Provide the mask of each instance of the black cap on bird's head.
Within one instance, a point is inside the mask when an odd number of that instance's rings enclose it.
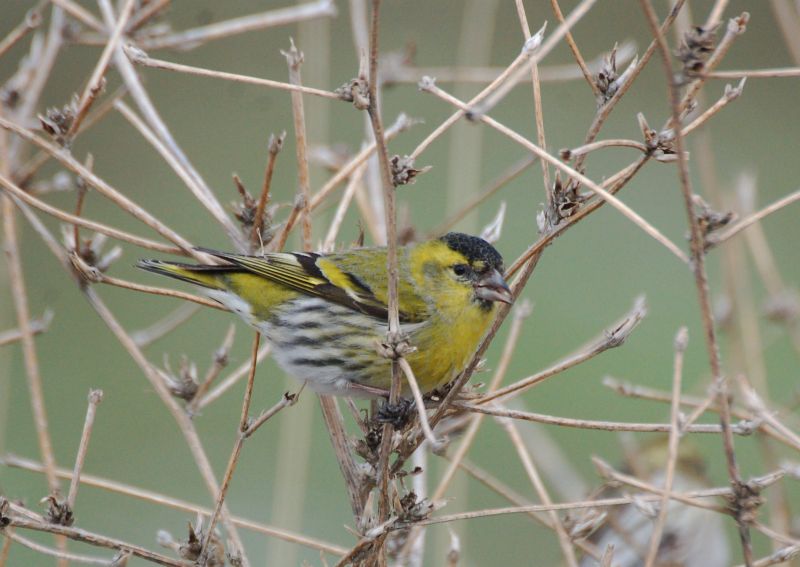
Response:
[[[502,272],[503,270],[503,259],[499,252],[490,244],[481,238],[466,234],[454,232],[450,232],[440,238],[449,248],[462,254],[472,263],[479,261],[483,262],[488,266]]]
[[[476,278],[473,283],[477,298],[487,303],[497,301],[512,303],[514,298],[502,276],[504,269],[502,256],[491,244],[478,237],[461,233],[452,232],[446,234],[440,238],[449,248],[463,255],[475,271]]]

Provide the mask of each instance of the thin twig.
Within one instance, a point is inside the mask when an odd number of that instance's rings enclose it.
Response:
[[[212,363],[203,379],[200,383],[192,399],[186,406],[186,411],[191,415],[196,414],[198,404],[204,397],[211,385],[217,378],[227,364],[230,350],[233,344],[235,334],[236,326],[231,323],[221,345],[214,353]],[[256,360],[250,364],[257,364],[258,358],[256,353]]]
[[[565,39],[570,48],[581,71],[585,79],[589,85],[595,97],[599,96],[600,92],[584,59],[581,54],[579,49],[570,31],[566,31]],[[551,0],[551,5],[557,20],[562,24],[564,23],[564,17],[559,4],[558,0]]]
[[[0,42],[0,58],[15,45],[24,38],[27,34],[36,29],[41,25],[43,18],[41,11],[44,2],[40,1],[36,6],[27,12],[23,21],[10,31]]]
[[[149,57],[144,53],[129,45],[125,49],[126,56],[135,64],[151,68],[160,69],[213,78],[289,91],[313,95],[333,100],[341,100],[340,95],[330,91],[267,79],[185,65]]]
[[[31,321],[27,291],[23,273],[14,208],[11,199],[3,195],[0,199],[4,231],[4,250],[6,258],[12,296],[19,330],[22,336],[22,349],[33,417],[41,458],[45,464],[47,482],[50,494],[58,494],[60,484],[55,474],[56,463],[48,423],[39,361],[31,327]]]
[[[647,309],[643,296],[637,298],[631,311],[622,318],[608,330],[603,332],[601,337],[592,343],[588,348],[557,363],[549,368],[531,376],[520,380],[492,393],[488,393],[480,398],[476,403],[483,404],[500,398],[504,398],[514,393],[518,394],[549,378],[586,361],[609,349],[621,346],[646,315]]]
[[[206,561],[210,542],[214,537],[214,529],[219,516],[241,453],[249,423],[249,413],[252,396],[257,365],[257,358],[261,336],[260,332],[256,331],[254,335],[250,364],[250,371],[248,375],[248,380],[243,399],[241,413],[235,442],[216,498],[216,502],[212,513],[204,530],[205,532],[199,556],[201,561]],[[246,567],[250,564],[243,555],[241,557],[242,563]],[[238,550],[241,554],[244,550]]]
[[[688,263],[689,259],[684,252],[646,220],[616,197],[575,169],[565,164],[535,144],[531,142],[513,130],[503,125],[486,115],[482,114],[476,118],[489,125],[535,154],[542,159],[552,164],[558,169],[588,188],[619,211],[646,233],[664,246],[684,263]],[[431,81],[424,78],[420,88],[465,111],[469,110],[468,105],[442,90]]]
[[[13,541],[34,551],[39,554],[55,557],[59,559],[80,564],[91,565],[103,565],[111,567],[119,565],[114,558],[105,559],[100,557],[96,557],[65,552],[61,550],[51,548],[24,537],[11,530],[7,529],[2,532],[6,539],[3,544]],[[6,562],[0,555],[0,565],[5,566]]]
[[[298,185],[298,197],[302,202],[301,213],[302,237],[303,250],[310,251],[312,246],[311,240],[312,236],[311,230],[310,205],[310,189],[309,170],[307,154],[306,126],[303,99],[301,93],[294,90],[291,95],[297,165]],[[282,52],[286,59],[289,70],[289,79],[291,84],[298,85],[302,84],[300,69],[304,56],[296,47],[293,40],[290,40],[291,44],[290,49]]]
[[[58,6],[74,18],[85,25],[102,34],[106,34],[107,30],[103,23],[87,10],[72,0],[50,0],[51,3]]]
[[[69,510],[74,510],[81,473],[83,468],[94,423],[97,407],[102,402],[103,396],[103,390],[93,390],[89,391],[88,400],[88,404],[86,416],[73,471],[66,502]]]
[[[710,235],[705,239],[710,246],[715,246],[731,238],[743,230],[756,223],[771,214],[776,212],[793,203],[800,201],[800,189],[789,194],[758,211],[747,216],[731,226],[717,233]]]
[[[544,126],[544,122],[538,61],[533,58],[530,63],[531,80],[533,89],[534,111],[538,145],[543,148],[547,148]],[[522,27],[523,35],[526,42],[531,41],[531,34],[524,6],[522,0],[515,0],[518,18]],[[541,164],[543,175],[543,186],[548,204],[552,203],[552,195],[550,179],[550,173],[548,164],[542,159]],[[565,37],[572,48],[573,43],[568,28]],[[559,20],[562,25],[566,24],[561,13]],[[553,0],[557,13],[560,14],[560,10],[557,7],[557,2]]]
[[[72,139],[80,127],[89,110],[97,97],[103,89],[105,81],[104,76],[114,52],[118,44],[134,8],[136,0],[127,0],[121,11],[114,28],[109,35],[108,41],[80,97],[74,119],[66,135],[67,140]]]
[[[186,253],[184,249],[178,247],[162,244],[158,242],[134,235],[110,226],[65,212],[35,197],[22,189],[0,173],[0,185],[10,195],[54,217],[77,226],[80,226],[122,241],[128,242],[140,247],[168,254],[182,255]]]
[[[176,48],[183,50],[193,49],[210,41],[245,33],[298,22],[319,17],[334,17],[337,13],[336,6],[332,0],[318,0],[294,6],[272,10],[214,23],[209,25],[174,33],[160,37],[145,39],[140,42],[143,48],[150,49]]]
[[[675,471],[678,458],[678,446],[680,439],[680,401],[684,356],[688,341],[688,331],[686,327],[682,327],[678,332],[675,338],[674,347],[675,352],[670,419],[671,428],[668,441],[668,451],[664,485],[664,495],[659,505],[659,511],[651,533],[649,545],[645,563],[645,567],[654,567],[662,540],[662,536],[668,513],[669,495],[672,491],[675,477]]]
[[[172,567],[192,567],[195,563],[174,559],[139,546],[78,528],[65,526],[58,524],[33,521],[27,519],[12,517],[9,525],[15,528],[50,533],[66,537],[73,540],[99,547],[118,550],[157,564]]]
[[[705,245],[701,227],[694,209],[693,194],[681,128],[675,129],[675,150],[678,156],[678,170],[682,195],[691,232],[692,267],[705,334],[705,339],[712,376],[719,389],[718,394],[720,410],[720,421],[729,478],[736,489],[741,490],[742,483],[734,451],[733,433],[731,429],[727,381],[723,378],[705,264]],[[670,51],[665,38],[658,26],[657,17],[649,0],[641,0],[641,4],[660,52],[667,81],[673,124],[680,125],[681,104],[674,78]],[[753,553],[748,525],[741,515],[741,509],[738,505],[736,517],[745,564],[751,566],[753,561]],[[712,59],[719,61],[726,50],[720,45],[707,63],[708,68],[713,69]],[[686,101],[692,89],[699,81],[695,81],[684,96]],[[746,20],[744,14],[740,19]],[[733,26],[729,25],[729,33]]]
[[[210,516],[213,510],[177,498],[93,475],[83,474],[80,480],[82,484],[117,493],[127,497],[134,498],[191,514],[198,514],[204,516]],[[347,550],[340,546],[311,538],[306,536],[238,517],[232,517],[231,521],[237,526],[260,534],[269,536],[335,555],[343,555]],[[0,464],[4,466],[13,467],[32,472],[44,473],[43,464],[12,455],[0,456]],[[63,468],[56,468],[58,478],[70,479],[73,471]]]
[[[279,136],[270,135],[268,146],[268,158],[263,181],[262,188],[257,205],[251,235],[251,245],[254,247],[261,242],[262,234],[264,229],[266,205],[269,201],[271,185],[277,156],[282,148],[286,133],[284,130]]]
[[[30,324],[30,331],[33,336],[46,332],[48,330],[53,318],[53,312],[48,310],[40,317],[31,319]],[[18,329],[11,329],[6,331],[0,332],[0,347],[22,340],[24,334]]]

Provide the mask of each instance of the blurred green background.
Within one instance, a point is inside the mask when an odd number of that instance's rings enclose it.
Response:
[[[527,410],[588,419],[662,421],[668,417],[667,405],[623,399],[600,384],[606,374],[667,390],[672,382],[672,340],[680,325],[688,325],[691,337],[685,369],[684,390],[704,394],[709,374],[692,275],[671,254],[611,208],[606,207],[561,237],[547,250],[524,294],[534,303],[506,381],[529,375],[574,351],[626,312],[637,294],[646,293],[650,314],[628,343],[535,388],[522,397]],[[142,375],[28,225],[20,219],[24,269],[33,314],[52,309],[56,315],[49,331],[36,339],[57,462],[72,467],[90,387],[105,390],[84,471],[207,505],[211,502],[180,432]],[[237,172],[252,193],[261,186],[268,134],[288,130],[287,144],[278,161],[273,188],[274,201],[291,202],[297,188],[290,97],[284,92],[150,69],[139,69],[153,100],[181,146],[224,204],[237,198],[230,174]],[[246,446],[228,498],[229,508],[238,515],[351,547],[355,539],[341,526],[352,523],[343,483],[313,395],[306,391],[298,405],[274,418]],[[721,190],[734,203],[737,178],[745,172],[757,176],[759,208],[798,188],[798,79],[749,80],[742,97],[719,114],[706,129]],[[384,2],[381,50],[398,51],[413,45],[420,68],[472,64],[505,66],[518,54],[523,39],[511,0],[437,1]],[[304,83],[332,90],[358,73],[347,1],[338,0],[338,17],[251,33],[212,42],[189,52],[153,51],[153,57],[284,81],[287,76],[283,50],[292,36],[305,54]],[[224,235],[157,153],[115,112],[80,138],[72,151],[79,160],[91,151],[99,175],[192,241],[208,247],[231,248]],[[526,153],[522,148],[483,125],[460,124],[424,152],[417,165],[433,165],[431,171],[397,192],[414,225],[423,234]],[[426,564],[442,564],[452,529],[461,538],[463,565],[508,564],[559,565],[560,553],[551,534],[525,516],[505,516],[430,528]],[[77,525],[152,547],[159,528],[183,538],[188,515],[92,488],[81,489],[76,510]],[[509,263],[537,237],[536,216],[544,199],[541,171],[537,163],[456,228],[475,233],[494,217],[502,200],[509,206],[498,246]],[[0,450],[39,460],[20,347],[0,348]],[[652,162],[623,191],[622,199],[685,249],[686,220],[674,166]],[[731,2],[725,17],[751,10],[747,32],[736,41],[721,69],[781,67],[793,65],[768,2]],[[618,43],[634,40],[641,55],[650,35],[637,1],[600,2],[573,32],[588,60]],[[596,105],[585,81],[543,84],[544,126],[550,151],[581,144]],[[205,309],[171,335],[147,348],[146,355],[158,365],[167,357],[175,369],[184,354],[204,371],[233,318]],[[669,117],[661,63],[655,57],[602,130],[600,138],[641,138],[635,114],[642,111],[654,127]],[[426,121],[390,143],[390,153],[407,154],[453,109],[407,83],[386,89],[382,112],[388,124],[402,111]],[[340,144],[357,151],[364,134],[364,117],[351,106],[305,97],[311,144]],[[798,360],[782,326],[758,320],[771,398],[790,404],[797,394]],[[219,478],[233,444],[243,388],[242,383],[195,420]],[[39,108],[60,105],[82,90],[101,50],[96,47],[72,45],[61,52]],[[470,457],[526,496],[536,498],[503,430],[487,421]],[[545,428],[588,482],[597,483],[589,455],[615,460],[621,452],[616,434],[550,427]],[[278,0],[223,2],[175,2],[167,15],[174,29],[185,29],[286,4]],[[178,301],[107,287],[96,288],[129,331],[144,328],[178,306]],[[786,282],[798,282],[800,226],[796,205],[770,217],[762,224]],[[753,305],[760,307],[767,295],[740,238],[727,246],[743,261],[741,272],[726,280],[720,268],[721,250],[711,252],[708,264],[715,299],[724,299],[729,287],[751,288]],[[242,531],[250,558],[258,564],[320,564],[318,552]],[[531,86],[522,82],[491,115],[535,140]],[[0,467],[0,492],[33,506],[47,493],[44,476]],[[451,489],[446,513],[507,504],[482,486],[461,475]],[[259,367],[253,409],[267,408],[297,384],[268,362]],[[154,236],[98,195],[89,192],[84,215],[143,235]],[[634,160],[633,150],[617,148],[595,153],[588,161],[587,174],[596,181]],[[109,274],[147,284],[164,284],[131,267],[138,258],[154,255],[126,245],[124,256]],[[692,436],[708,457],[714,481],[726,483],[721,442],[717,437]],[[740,437],[736,443],[744,476],[765,472],[754,443]],[[0,270],[0,330],[17,326],[3,263]],[[3,0],[0,38],[20,21],[33,2]],[[557,28],[547,2],[525,2],[531,27]],[[229,370],[247,359],[253,333],[239,322]],[[9,78],[27,48],[27,40],[0,60],[0,82]],[[50,560],[13,546],[11,565],[51,564]],[[338,242],[348,244],[358,232],[358,216],[350,213]],[[570,64],[572,55],[562,42],[543,64]],[[698,172],[699,160],[692,142],[692,174],[696,192],[709,195]],[[55,205],[71,211],[76,195],[61,193],[46,197]],[[711,2],[688,2],[697,22],[704,21]],[[712,80],[706,90],[706,105],[722,94],[724,81]],[[737,369],[724,332],[721,340],[727,373]],[[506,334],[502,333],[488,354],[488,368],[494,368]],[[480,88],[439,84],[464,99]],[[331,211],[319,215],[314,238],[324,237]],[[318,189],[329,174],[312,168],[312,189]],[[431,456],[430,473],[434,479],[447,463]],[[120,83],[115,71],[109,71],[108,94]],[[93,2],[81,2],[90,12],[99,13]],[[40,178],[58,173],[52,163]],[[667,2],[655,2],[663,18]],[[564,0],[565,13],[577,3]],[[758,552],[768,548],[757,538]]]

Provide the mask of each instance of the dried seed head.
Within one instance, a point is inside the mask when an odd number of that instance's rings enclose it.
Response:
[[[47,109],[46,113],[38,116],[42,129],[54,139],[59,145],[64,146],[68,145],[67,135],[75,119],[78,109],[79,101],[77,95],[73,95],[72,100],[59,109],[55,107]]]
[[[368,84],[365,77],[356,77],[345,83],[334,91],[341,99],[347,102],[352,102],[356,109],[361,110],[365,110],[369,108],[370,100]]]
[[[402,185],[410,184],[414,183],[418,174],[428,172],[432,166],[426,166],[421,169],[414,169],[414,158],[409,156],[402,156],[396,155],[391,158],[392,181],[395,187]]]
[[[692,28],[684,35],[684,39],[677,51],[676,55],[682,63],[682,79],[692,79],[702,74],[705,69],[706,62],[714,51],[716,44],[716,33],[719,25],[709,28],[705,28],[700,26],[696,26]]]
[[[597,101],[598,105],[602,105],[612,97],[616,91],[616,82],[619,76],[617,72],[616,58],[617,50],[617,44],[615,44],[610,53],[604,57],[600,68],[593,78],[595,86],[600,94]]]
[[[45,516],[49,523],[65,526],[71,526],[74,522],[74,517],[72,509],[67,502],[58,498],[53,494],[51,494],[40,501],[47,504],[47,509]]]

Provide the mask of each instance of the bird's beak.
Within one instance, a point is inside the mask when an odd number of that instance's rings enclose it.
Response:
[[[480,299],[493,302],[498,301],[509,304],[513,303],[513,297],[509,288],[499,271],[494,269],[479,278],[474,284],[476,296]]]

